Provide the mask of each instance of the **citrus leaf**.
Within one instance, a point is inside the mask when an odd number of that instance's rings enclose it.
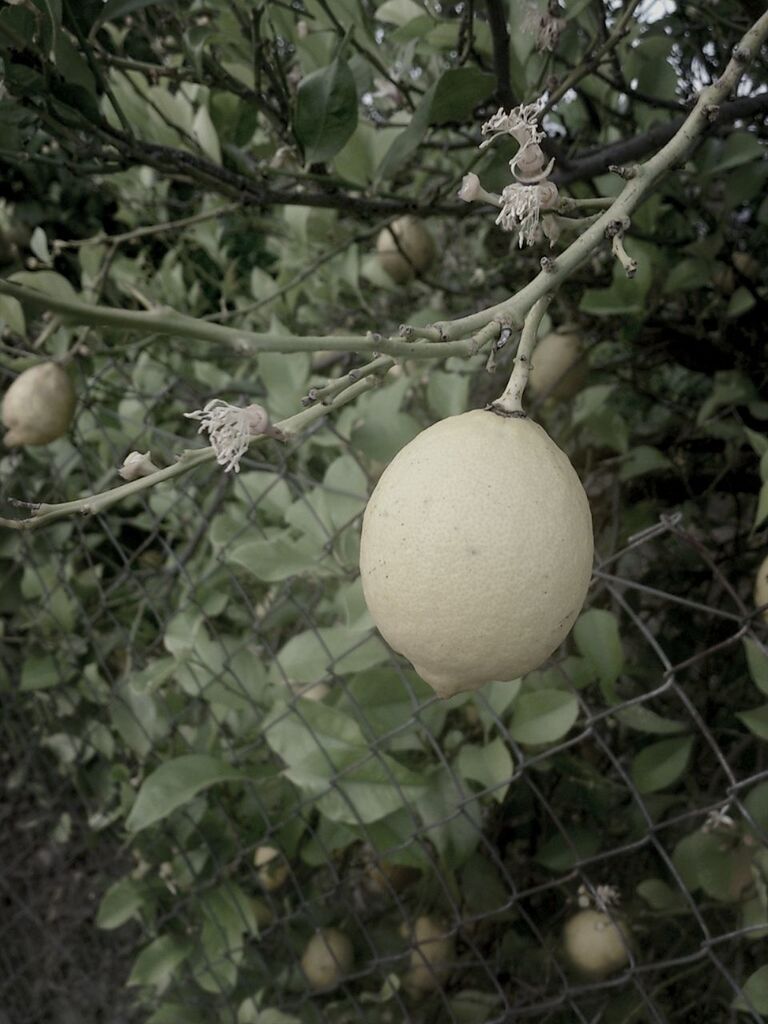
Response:
[[[643,749],[633,760],[631,774],[634,782],[641,794],[656,792],[670,785],[682,776],[687,766],[693,743],[693,737],[681,737],[657,742]]]
[[[481,71],[478,67],[462,67],[445,70],[437,82],[431,105],[429,119],[430,124],[439,125],[454,122],[461,122],[470,118],[476,105],[490,96],[496,87],[495,75]]]
[[[532,745],[555,742],[563,737],[574,724],[578,716],[579,706],[575,696],[562,690],[539,690],[522,694],[516,701],[509,730],[510,734],[516,741]]]
[[[102,898],[97,914],[96,923],[98,928],[108,930],[117,928],[136,915],[143,902],[143,893],[141,888],[131,877],[126,877],[111,885]]]
[[[747,1011],[755,1010],[761,1014],[768,1014],[768,965],[764,965],[751,974],[743,986],[742,993],[736,997],[733,1004],[734,1008]]]
[[[126,828],[132,832],[137,832],[166,817],[179,807],[188,802],[201,791],[217,783],[242,780],[249,777],[246,773],[229,765],[220,759],[206,755],[190,754],[175,758],[161,765],[144,780],[126,822]]]
[[[580,616],[574,628],[574,637],[579,653],[589,661],[597,676],[605,699],[611,704],[617,703],[618,699],[615,689],[615,683],[623,669],[624,659],[617,618],[611,612],[601,609],[591,609]]]
[[[748,668],[751,678],[757,689],[764,694],[768,695],[768,656],[757,642],[749,638],[744,638],[744,645]]]
[[[188,941],[169,936],[161,936],[143,949],[136,960],[126,984],[130,986],[137,985],[152,985],[160,989],[164,988],[179,965],[190,953],[191,945]]]
[[[357,89],[354,77],[346,61],[338,57],[332,63],[309,74],[299,83],[294,128],[296,137],[303,149],[306,161],[312,163],[327,161],[342,149],[355,130],[358,118],[357,103]]]
[[[752,733],[759,738],[764,740],[768,740],[768,703],[757,708],[742,712],[738,712],[736,716],[739,720],[743,722]]]
[[[686,731],[687,723],[683,721],[666,718],[657,714],[643,705],[635,704],[620,709],[615,712],[615,717],[624,725],[639,732],[654,734],[672,734]]]
[[[429,124],[432,101],[437,85],[433,85],[427,90],[412,117],[408,127],[398,134],[390,146],[379,165],[376,175],[377,181],[393,176],[407,161],[420,144]]]

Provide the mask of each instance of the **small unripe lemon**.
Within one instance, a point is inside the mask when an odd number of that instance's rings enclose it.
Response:
[[[604,977],[620,969],[628,962],[631,939],[625,924],[614,915],[613,918],[596,910],[584,910],[577,913],[566,922],[563,933],[563,940],[565,952],[573,967],[582,973],[594,978]]]
[[[565,399],[570,398],[580,390],[586,378],[586,365],[581,356],[581,336],[572,330],[567,332],[551,332],[539,340],[534,349],[528,383],[528,389],[532,395]]]
[[[768,604],[768,557],[767,555],[758,568],[755,580],[754,591],[754,598],[755,604],[759,607]],[[762,614],[763,619],[768,622],[768,607]]]
[[[415,271],[421,272],[427,269],[434,259],[435,251],[433,239],[422,223],[412,216],[408,215],[395,220],[389,227],[383,229],[378,235],[376,247],[381,267],[396,283],[404,284],[413,278]],[[397,244],[392,236],[392,232],[397,237]]]
[[[336,986],[351,970],[354,958],[352,945],[348,937],[336,928],[325,928],[320,930],[309,940],[301,960],[301,967],[312,989],[316,991],[328,990]]]
[[[254,864],[258,871],[259,883],[264,890],[270,892],[277,890],[285,883],[289,873],[289,868],[279,850],[270,846],[261,846],[256,849],[254,856]]]
[[[735,290],[736,280],[734,272],[732,267],[722,263],[717,263],[712,275],[712,283],[716,289],[725,295],[729,295]]]
[[[3,397],[2,406],[2,421],[7,430],[3,441],[7,447],[46,444],[62,436],[68,429],[72,421],[76,402],[76,396],[68,374],[62,367],[52,362],[46,362],[23,371],[11,385]]]
[[[761,265],[751,254],[740,251],[734,251],[732,254],[732,263],[743,276],[751,280],[759,279],[761,272]]]
[[[383,473],[366,507],[362,530],[360,560],[362,586],[368,608],[385,641],[411,661],[419,675],[444,698],[494,680],[512,680],[538,667],[560,645],[580,612],[591,575],[593,552],[592,524],[587,497],[570,461],[540,426],[527,419],[477,409],[436,423],[402,448]]]
[[[410,968],[403,980],[404,989],[411,995],[419,996],[438,988],[449,972],[455,953],[454,940],[444,925],[427,916],[420,916],[415,922],[413,932],[413,947],[410,957]]]

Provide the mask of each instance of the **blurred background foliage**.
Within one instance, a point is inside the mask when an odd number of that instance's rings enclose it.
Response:
[[[373,631],[356,574],[360,518],[369,491],[391,457],[425,425],[495,398],[510,372],[513,345],[465,359],[398,363],[379,386],[285,445],[271,439],[251,450],[236,478],[206,466],[94,517],[64,520],[42,531],[0,533],[0,691],[2,702],[3,1021],[291,1024],[296,1021],[761,1021],[768,1012],[767,905],[768,663],[751,595],[768,519],[766,308],[766,60],[757,60],[687,163],[672,172],[636,214],[626,245],[640,269],[628,280],[605,245],[557,292],[542,330],[570,324],[583,342],[576,391],[565,399],[539,393],[529,408],[571,457],[591,497],[599,557],[587,608],[552,665],[441,703]],[[559,7],[513,0],[295,0],[148,3],[144,0],[21,0],[0,8],[0,256],[4,276],[56,296],[141,311],[160,307],[245,329],[317,335],[380,332],[455,317],[505,299],[571,239],[521,250],[487,210],[455,199],[463,173],[474,171],[491,191],[509,183],[505,145],[479,152],[480,126],[499,106],[557,96],[543,120],[561,194],[581,199],[617,194],[623,184],[607,167],[650,155],[676,129],[696,92],[722,69],[761,3],[568,0]],[[0,455],[1,495],[30,502],[67,500],[111,486],[128,451],[149,449],[160,466],[196,442],[187,413],[214,397],[264,404],[276,420],[298,411],[303,396],[363,361],[339,352],[243,355],[213,342],[75,326],[0,295],[0,370],[5,381],[45,358],[67,358],[79,397],[75,426],[65,439]],[[602,884],[617,887],[638,945],[630,967],[609,979],[579,979],[563,959],[560,934],[583,885],[593,898]],[[406,212],[418,216],[435,240],[438,259],[402,286],[390,279],[373,251],[380,228]],[[299,960],[317,927],[341,929],[352,941],[354,961],[331,991],[312,991]],[[414,923],[429,915],[454,943],[428,990],[408,988]],[[536,35],[541,17],[563,18],[551,50]]]

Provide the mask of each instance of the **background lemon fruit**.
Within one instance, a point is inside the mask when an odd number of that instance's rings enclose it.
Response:
[[[67,431],[72,421],[76,402],[76,395],[68,374],[61,366],[52,362],[46,362],[30,368],[21,373],[11,385],[3,397],[1,414],[3,423],[7,430],[3,443],[8,447],[27,445],[42,445],[57,439]]]

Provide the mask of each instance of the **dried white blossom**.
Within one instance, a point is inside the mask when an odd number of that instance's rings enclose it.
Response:
[[[599,911],[604,913],[608,908],[619,904],[621,900],[619,891],[616,887],[609,885],[598,885],[592,895],[584,884],[582,884],[578,889],[577,900],[578,904],[582,909],[586,909],[593,905]]]
[[[524,33],[536,35],[536,46],[539,51],[553,51],[556,47],[560,36],[566,26],[566,21],[552,13],[549,4],[547,11],[542,14],[536,2],[529,2],[521,24],[521,29]]]
[[[534,103],[513,108],[507,115],[501,107],[482,127],[482,134],[490,136],[480,144],[480,149],[485,148],[498,138],[507,135],[513,136],[519,145],[519,149],[509,164],[511,172],[528,183],[540,180],[550,173],[555,163],[552,159],[546,167],[546,157],[539,144],[544,137],[544,133],[538,126],[537,120],[543,106],[543,100],[539,99]]]
[[[121,478],[127,481],[133,481],[151,475],[159,469],[152,463],[150,450],[143,454],[137,451],[133,451],[126,456],[121,467],[118,471]]]
[[[500,202],[500,196],[487,192],[481,185],[478,176],[473,173],[469,173],[463,176],[461,187],[458,192],[458,198],[466,202],[481,200],[498,206]]]
[[[483,149],[490,145],[495,139],[505,135],[511,135],[522,145],[528,143],[539,143],[544,137],[544,132],[538,128],[537,120],[543,105],[543,100],[539,99],[534,103],[513,108],[507,115],[502,107],[486,122],[482,126],[481,130],[482,134],[491,136],[482,142],[479,148]]]
[[[518,247],[534,244],[542,210],[550,209],[557,205],[558,195],[556,186],[548,181],[533,185],[514,183],[505,187],[501,195],[502,208],[495,222],[505,230],[518,231]]]
[[[201,424],[198,433],[207,431],[219,465],[224,466],[225,473],[233,470],[239,473],[239,463],[248,446],[252,437],[262,434],[276,435],[274,429],[270,427],[269,415],[261,406],[253,404],[243,408],[234,406],[219,399],[213,399],[206,404],[203,409],[184,414],[185,417],[200,420]]]
[[[736,828],[736,822],[728,813],[731,805],[727,804],[723,807],[709,812],[702,828],[702,832],[709,833],[722,829],[728,830]]]

